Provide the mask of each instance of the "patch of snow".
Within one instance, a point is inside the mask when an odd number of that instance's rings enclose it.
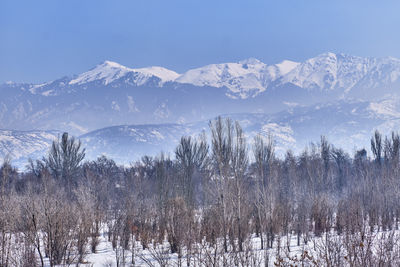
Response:
[[[120,107],[116,101],[112,101],[111,105],[112,109],[116,111],[120,111]]]
[[[299,103],[293,102],[287,102],[285,101],[282,103],[291,108],[301,105]]]
[[[270,135],[275,139],[287,144],[294,144],[297,142],[296,141],[293,136],[294,133],[291,127],[287,125],[280,125],[276,123],[269,123],[262,126],[262,132],[267,133],[265,134]]]
[[[71,121],[71,123],[70,121],[67,125],[73,128],[78,130],[79,132],[83,134],[83,133],[87,133],[89,130],[89,129],[77,124],[77,123]]]
[[[156,130],[152,130],[151,132],[157,139],[162,140],[164,139],[164,137],[160,132]]]
[[[44,96],[49,96],[55,91],[53,90],[47,90],[47,91],[40,93]]]
[[[132,96],[127,96],[128,111],[132,113],[135,112],[139,112],[139,110],[136,105],[134,101]]]
[[[379,116],[389,117],[400,118],[400,112],[399,110],[400,108],[396,105],[399,101],[396,99],[389,99],[378,102],[371,102],[368,108],[370,110],[374,113]]]
[[[155,116],[159,118],[164,119],[169,117],[171,112],[170,111],[168,108],[167,104],[166,103],[162,103],[153,113]]]
[[[52,82],[48,82],[44,83],[35,85],[31,85],[29,89],[29,90],[32,94],[36,94],[38,88],[44,87],[45,86],[51,83]]]

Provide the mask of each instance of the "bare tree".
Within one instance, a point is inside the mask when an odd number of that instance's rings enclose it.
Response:
[[[232,176],[231,168],[231,164],[233,149],[233,144],[234,128],[230,119],[223,120],[220,116],[216,120],[209,123],[211,131],[212,155],[212,160],[214,167],[213,183],[216,187],[213,187],[215,195],[220,212],[220,225],[222,229],[223,245],[225,253],[228,251],[228,244],[227,239],[229,223],[228,224],[229,219],[227,209],[227,199],[226,201],[229,180]]]
[[[371,139],[371,150],[374,156],[375,160],[376,163],[380,166],[382,161],[383,143],[382,136],[377,129],[374,133],[373,137]]]
[[[61,140],[53,141],[51,148],[49,152],[48,157],[43,159],[47,166],[50,170],[54,177],[61,180],[66,183],[69,188],[76,183],[76,178],[78,174],[79,168],[85,156],[85,149],[81,149],[81,144],[80,140],[76,141],[74,137],[69,137],[67,133],[63,133]]]
[[[204,168],[208,154],[208,146],[205,139],[204,134],[198,141],[189,136],[187,137],[182,137],[178,146],[175,151],[175,154],[178,165],[178,167],[181,172],[181,176],[182,178],[180,182],[181,195],[185,198],[186,202],[190,205],[194,205],[194,195],[193,197],[194,185],[193,176],[195,171],[199,171]]]
[[[235,133],[232,157],[231,161],[234,180],[233,189],[230,195],[233,207],[235,219],[235,223],[237,232],[237,236],[239,251],[243,251],[243,243],[247,234],[246,232],[248,227],[248,216],[246,216],[247,211],[248,212],[246,200],[246,186],[245,175],[247,171],[248,165],[248,154],[246,140],[244,136],[243,130],[238,122],[235,123],[234,133]]]

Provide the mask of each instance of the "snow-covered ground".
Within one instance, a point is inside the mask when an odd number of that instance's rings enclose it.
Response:
[[[361,266],[361,262],[366,261],[372,257],[377,260],[387,261],[392,258],[397,260],[400,255],[400,230],[370,232],[365,228],[365,232],[348,235],[343,233],[339,235],[333,231],[329,233],[324,233],[321,237],[309,236],[306,244],[305,238],[301,238],[299,247],[297,243],[297,235],[291,234],[275,238],[273,248],[261,249],[261,239],[254,235],[244,243],[244,252],[233,252],[223,253],[222,241],[217,248],[206,243],[193,245],[190,261],[190,266],[209,266],[213,262],[217,266],[328,266],[330,261],[333,266]],[[169,247],[167,242],[154,248],[151,244],[148,249],[143,250],[137,241],[133,250],[135,254],[133,265],[131,250],[113,249],[111,242],[107,241],[107,232],[103,230],[96,252],[87,254],[85,258],[85,263],[78,266],[102,267],[127,266],[187,266],[186,252],[184,250],[180,259],[177,254],[169,254]],[[50,266],[48,259],[46,259],[46,267]]]

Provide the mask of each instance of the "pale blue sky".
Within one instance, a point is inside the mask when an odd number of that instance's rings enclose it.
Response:
[[[338,0],[283,0],[269,1],[245,0],[241,1],[227,0],[79,0],[0,0],[0,81],[37,82],[52,80],[63,76],[82,72],[105,60],[113,60],[130,67],[143,67],[153,65],[160,65],[180,72],[207,64],[234,61],[250,57],[256,57],[269,65],[285,59],[300,61],[327,51],[363,56],[381,57],[386,56],[400,57],[400,1]]]

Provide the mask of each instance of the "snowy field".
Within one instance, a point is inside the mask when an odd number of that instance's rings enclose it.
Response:
[[[308,236],[309,241],[305,244],[305,238],[300,238],[300,245],[296,245],[298,241],[297,235],[292,234],[275,238],[273,248],[261,249],[261,242],[259,237],[254,236],[246,241],[243,252],[223,252],[222,243],[216,248],[205,243],[194,245],[190,257],[184,251],[180,259],[176,253],[171,255],[168,243],[154,248],[150,245],[148,249],[143,250],[137,241],[134,247],[128,250],[124,250],[117,245],[116,249],[112,248],[112,243],[107,240],[107,232],[103,229],[98,246],[95,253],[88,253],[85,258],[84,264],[71,263],[57,266],[87,266],[94,267],[135,266],[261,266],[374,266],[370,264],[372,257],[379,266],[397,266],[400,249],[400,234],[399,230],[380,231],[376,229],[372,232],[368,231],[349,235],[345,234],[325,233],[320,237]],[[45,267],[50,266],[49,260],[45,258]],[[391,261],[396,264],[379,264],[379,261],[387,263]],[[135,254],[132,259],[132,250]]]

